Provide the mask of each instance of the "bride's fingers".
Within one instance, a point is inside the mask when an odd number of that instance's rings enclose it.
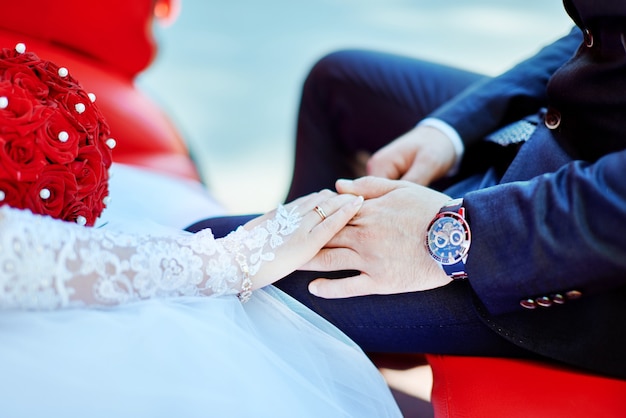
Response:
[[[324,245],[342,228],[351,220],[361,207],[363,198],[351,195],[340,195],[324,199],[314,196],[305,200],[302,206],[296,208],[292,207],[288,210],[296,210],[301,218],[299,228],[289,237],[289,241],[275,248],[275,258],[270,262],[263,264],[260,269],[255,275],[254,286],[261,287],[274,282],[297,269],[315,256]],[[316,212],[315,207],[321,208]]]
[[[338,196],[335,192],[325,189],[318,192],[312,193],[303,197],[301,197],[285,205],[289,209],[292,207],[296,207],[298,212],[303,216],[310,210],[321,203],[333,197]]]
[[[302,216],[304,216],[308,210],[312,208],[320,202],[326,200],[330,197],[336,195],[336,193],[326,189],[321,191],[312,193],[308,195],[301,197],[283,205],[288,211],[294,210]],[[276,209],[275,209],[261,216],[259,216],[247,222],[245,226],[246,229],[250,230],[266,221],[275,217],[276,213]]]
[[[321,244],[325,244],[333,236],[354,217],[360,208],[363,202],[362,197],[347,194],[343,195],[337,195],[318,202],[308,202],[311,203],[316,203],[313,207],[307,206],[302,208],[301,216],[303,217],[302,222],[302,226],[305,231],[309,231],[311,235],[315,235],[315,239],[322,240]]]

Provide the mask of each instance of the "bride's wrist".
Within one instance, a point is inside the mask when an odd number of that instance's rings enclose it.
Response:
[[[245,256],[238,252],[235,255],[235,259],[240,269],[242,276],[241,291],[237,295],[241,303],[245,303],[251,298],[252,292],[253,282],[252,282],[248,264]]]
[[[248,261],[248,257],[241,250],[245,248],[244,241],[250,236],[251,232],[240,226],[240,227],[230,233],[225,237],[220,240],[226,253],[230,255],[232,262],[238,267],[241,274],[241,280],[240,289],[237,295],[239,299],[242,303],[246,303],[251,298],[253,287],[251,266]],[[232,288],[234,289],[234,283]]]

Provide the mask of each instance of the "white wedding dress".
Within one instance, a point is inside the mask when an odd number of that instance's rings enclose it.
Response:
[[[357,346],[330,324],[272,286],[254,292],[249,302],[243,305],[235,295],[242,286],[234,265],[223,255],[224,246],[207,232],[194,235],[175,230],[204,216],[218,214],[221,210],[205,191],[194,184],[121,166],[114,166],[110,192],[115,198],[97,228],[84,228],[5,207],[0,208],[0,410],[1,417],[396,417],[401,415],[381,375]],[[252,271],[259,255],[261,259],[271,253],[270,243],[288,235],[292,221],[288,212],[276,216],[277,228],[268,228],[246,256]],[[137,232],[156,231],[155,220],[162,226],[148,240]],[[151,180],[159,189],[155,196],[138,190],[148,190]],[[164,197],[177,204],[158,203]],[[115,306],[87,307],[90,303]]]

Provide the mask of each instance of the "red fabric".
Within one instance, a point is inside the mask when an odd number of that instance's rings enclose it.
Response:
[[[19,0],[3,5],[0,17],[0,47],[13,48],[17,42],[24,42],[28,50],[67,68],[86,90],[96,94],[98,106],[104,115],[117,142],[113,155],[114,161],[144,166],[175,174],[197,179],[198,173],[181,136],[170,120],[153,101],[136,89],[133,83],[135,75],[148,66],[156,50],[151,31],[154,0],[111,0],[94,2],[81,0]],[[177,0],[158,0],[159,5],[170,6],[166,13],[175,13]]]
[[[133,76],[148,66],[156,51],[151,29],[153,0],[109,0],[103,1],[67,0],[18,0],[3,2],[0,23],[0,29],[40,40],[97,60],[115,68],[127,75]]]
[[[506,359],[433,355],[428,355],[428,360],[433,370],[434,382],[432,394],[432,402],[436,418],[489,418],[566,417],[570,418],[609,417],[626,417],[626,381],[599,376],[539,362]]]

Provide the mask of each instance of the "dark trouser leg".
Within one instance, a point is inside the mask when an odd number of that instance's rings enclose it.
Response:
[[[473,303],[473,295],[468,283],[463,281],[456,281],[444,287],[429,291],[390,295],[379,295],[342,299],[328,300],[312,296],[307,289],[308,282],[318,277],[330,277],[327,273],[306,272],[298,271],[276,283],[276,286],[301,302],[336,326],[352,339],[366,352],[429,353],[530,358],[537,357],[533,354],[520,348],[500,337],[483,323],[476,312]],[[340,277],[343,273],[334,273],[331,277]]]
[[[369,51],[348,50],[334,53],[322,58],[313,68],[304,83],[297,125],[295,164],[291,186],[286,201],[325,188],[333,189],[336,178],[353,178],[359,174],[354,169],[355,156],[362,152],[370,154],[406,132],[436,108],[484,76],[466,71],[405,57]]]
[[[197,222],[184,229],[187,231],[195,233],[203,229],[210,228],[212,231],[215,238],[220,238],[225,236],[236,229],[259,215],[243,215],[239,216],[231,216],[208,218]]]
[[[307,289],[308,283],[318,277],[344,277],[348,272],[323,273],[298,271],[275,283],[278,287],[328,320],[344,332],[367,352],[433,353],[514,357],[532,357],[531,353],[525,351],[506,341],[485,326],[476,313],[472,302],[473,294],[467,282],[454,282],[447,286],[430,291],[384,296],[370,296],[344,299],[328,300],[312,296]],[[254,215],[206,219],[186,229],[195,232],[210,226],[216,237],[222,237],[251,219]]]

